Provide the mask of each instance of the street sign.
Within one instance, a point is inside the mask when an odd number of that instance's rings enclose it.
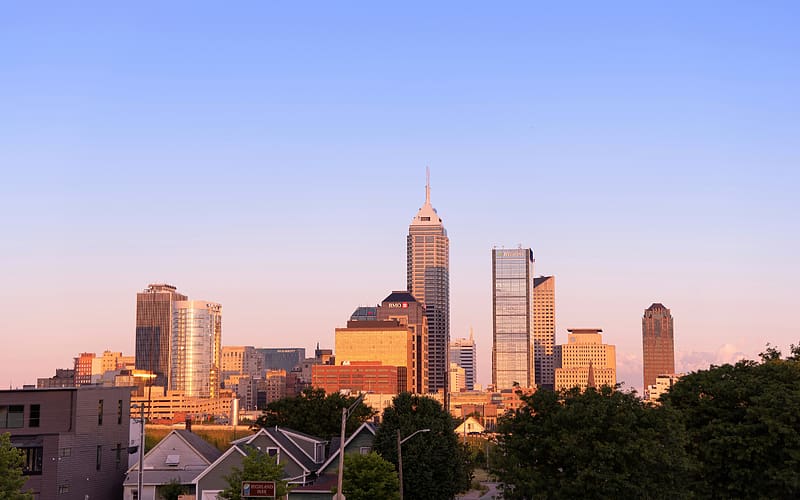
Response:
[[[275,498],[275,481],[243,481],[242,484],[241,496],[244,498]]]

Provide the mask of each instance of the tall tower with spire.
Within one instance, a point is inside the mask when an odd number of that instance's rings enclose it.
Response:
[[[449,331],[449,240],[442,220],[431,204],[430,173],[426,169],[426,194],[425,203],[411,222],[407,239],[407,289],[414,297],[425,305],[428,322],[428,392],[447,390]]]

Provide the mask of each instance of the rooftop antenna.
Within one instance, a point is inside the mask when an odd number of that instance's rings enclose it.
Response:
[[[426,200],[425,204],[430,206],[430,170],[428,166],[426,166]]]

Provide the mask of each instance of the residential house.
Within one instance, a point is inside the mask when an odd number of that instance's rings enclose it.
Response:
[[[138,463],[131,467],[127,472],[124,483],[123,500],[156,500],[161,498],[159,490],[170,483],[176,481],[185,486],[187,494],[191,495],[195,494],[195,479],[223,454],[223,453],[190,430],[172,430],[147,453],[144,458],[142,494],[138,496],[138,476],[139,472]]]

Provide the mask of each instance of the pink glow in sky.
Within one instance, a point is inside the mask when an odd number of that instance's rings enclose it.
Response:
[[[800,72],[796,6],[696,5],[585,6],[580,12],[520,5],[369,7],[319,5],[310,11],[258,3],[237,10],[211,6],[163,6],[157,10],[107,5],[8,6],[0,23],[0,46],[6,47],[0,84],[0,289],[3,304],[0,385],[17,387],[71,366],[77,353],[134,349],[135,294],[152,282],[169,282],[191,297],[223,304],[223,345],[334,347],[334,332],[358,305],[375,305],[391,291],[405,287],[407,226],[424,200],[425,165],[431,166],[432,199],[451,237],[451,337],[467,336],[473,326],[479,355],[479,383],[491,381],[491,247],[533,247],[536,273],[557,276],[557,342],[565,342],[567,328],[601,327],[606,342],[617,345],[618,378],[632,388],[641,386],[641,315],[652,302],[663,302],[674,314],[677,369],[689,370],[757,355],[767,341],[785,348],[800,341],[797,323],[800,241],[800,174]]]

